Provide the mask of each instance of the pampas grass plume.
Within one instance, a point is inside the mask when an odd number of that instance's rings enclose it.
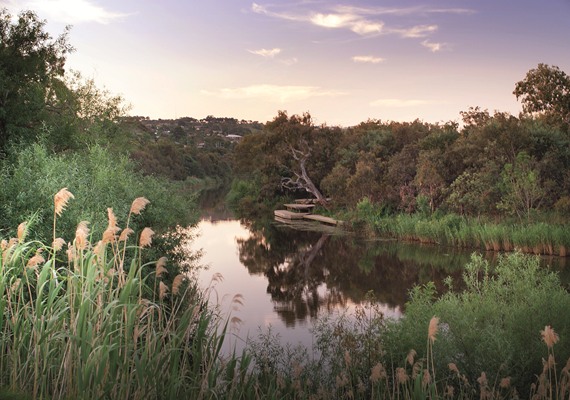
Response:
[[[150,203],[150,201],[144,197],[137,197],[133,202],[131,206],[130,211],[132,214],[140,214],[142,210],[143,211],[146,206],[146,205]]]
[[[415,358],[417,354],[415,350],[411,349],[408,354],[406,359],[409,365],[412,366],[414,363]]]
[[[371,372],[370,379],[372,383],[376,383],[377,382],[381,379],[385,379],[387,377],[385,368],[384,367],[381,363],[377,363],[372,369]]]
[[[547,326],[546,325],[544,329],[541,333],[542,339],[546,344],[548,348],[552,348],[554,344],[555,344],[559,341],[559,337],[557,333],[552,329],[550,325]]]
[[[62,249],[65,244],[65,240],[64,239],[59,237],[60,238],[56,238],[52,243],[52,247],[56,252]]]
[[[29,268],[33,268],[37,266],[38,264],[46,262],[43,256],[37,252],[34,256],[29,259],[26,266]]]
[[[117,226],[117,220],[112,208],[107,208],[108,218],[108,228],[112,228],[116,230],[120,229]]]
[[[59,191],[58,191],[54,197],[55,213],[59,216],[61,216],[61,214],[67,205],[68,201],[73,198],[74,198],[74,195],[65,188],[63,188]]]
[[[145,227],[141,233],[139,243],[140,247],[147,247],[151,245],[152,241],[152,236],[154,235],[154,231],[151,228]]]
[[[18,240],[20,243],[24,241],[25,240],[26,232],[26,226],[27,226],[26,222],[23,222],[19,224],[17,230],[17,236]]]
[[[87,238],[89,234],[88,222],[86,221],[81,221],[78,225],[76,232],[75,243],[78,250],[84,250],[87,246],[88,242]]]
[[[174,278],[172,286],[172,293],[175,295],[177,295],[184,280],[185,280],[185,276],[183,274],[179,274]]]
[[[428,332],[428,336],[429,340],[433,343],[435,341],[438,330],[439,318],[435,316],[431,318],[429,325]]]
[[[169,290],[168,286],[161,281],[159,285],[159,296],[160,300],[162,300],[166,297],[167,293]]]
[[[168,273],[168,271],[166,268],[167,258],[165,257],[160,257],[156,264],[156,273],[155,271],[156,277],[161,277],[163,273]]]
[[[121,233],[119,237],[119,241],[125,241],[127,240],[129,235],[135,232],[130,228],[125,228]]]

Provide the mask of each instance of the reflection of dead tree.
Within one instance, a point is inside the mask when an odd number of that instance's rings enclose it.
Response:
[[[329,237],[329,235],[323,234],[315,244],[308,250],[304,252],[297,254],[298,263],[304,267],[305,282],[308,282],[309,278],[309,268],[315,258],[322,248]]]
[[[327,201],[308,175],[306,168],[306,164],[311,155],[311,150],[307,143],[303,140],[304,147],[308,150],[302,151],[293,147],[294,146],[289,145],[289,149],[294,159],[297,161],[300,172],[293,170],[291,171],[296,177],[285,177],[281,178],[281,187],[291,190],[304,190],[312,194],[321,205],[326,205]]]
[[[322,268],[310,268],[314,261],[321,251],[330,235],[323,234],[316,243],[305,250],[299,250],[287,263],[286,269],[281,269],[273,270],[271,274],[268,274],[269,282],[268,291],[271,295],[273,300],[279,305],[276,309],[277,312],[284,320],[287,325],[294,325],[296,321],[305,319],[309,315],[314,317],[323,303],[323,299],[321,299],[317,289],[323,283]]]

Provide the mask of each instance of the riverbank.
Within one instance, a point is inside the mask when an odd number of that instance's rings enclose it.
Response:
[[[345,213],[341,217],[351,222],[352,228],[358,232],[381,237],[392,237],[401,240],[486,251],[502,251],[509,252],[517,250],[527,254],[544,255],[566,257],[570,255],[570,230],[567,224],[538,221],[506,221],[496,222],[486,218],[469,218],[454,214],[445,214],[435,213],[430,215],[420,214],[408,214],[386,215],[365,198],[357,206],[355,210]]]

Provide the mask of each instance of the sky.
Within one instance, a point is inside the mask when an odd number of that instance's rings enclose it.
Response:
[[[513,94],[515,84],[540,63],[557,66],[570,75],[570,0],[374,0],[334,1],[326,0],[54,0],[0,0],[0,5],[13,13],[30,9],[47,21],[47,30],[56,38],[67,25],[72,25],[69,40],[77,51],[68,56],[66,67],[96,81],[98,86],[123,97],[131,107],[129,114],[166,119],[185,117],[203,118],[209,115],[265,122],[273,119],[279,110],[286,110],[289,115],[310,112],[314,123],[348,127],[370,119],[385,121],[412,121],[416,119],[432,123],[461,122],[460,112],[475,107],[518,115],[522,107]]]

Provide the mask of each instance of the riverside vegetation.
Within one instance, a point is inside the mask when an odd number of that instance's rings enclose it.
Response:
[[[319,320],[314,330],[316,350],[283,347],[271,332],[264,332],[241,353],[223,357],[220,352],[231,318],[205,300],[210,297],[192,280],[190,260],[182,258],[177,246],[186,238],[172,234],[174,225],[191,225],[196,219],[195,190],[209,182],[234,179],[230,200],[240,210],[259,209],[287,195],[278,182],[294,187],[299,158],[303,161],[315,188],[334,198],[326,212],[348,215],[359,229],[444,244],[528,250],[533,252],[562,255],[568,248],[569,163],[567,94],[552,94],[561,101],[544,111],[528,86],[540,84],[541,76],[557,78],[564,89],[567,77],[560,69],[541,65],[516,86],[515,94],[525,99],[525,115],[520,118],[473,109],[463,114],[465,126],[371,121],[349,129],[313,126],[309,115],[288,117],[284,111],[264,127],[256,125],[235,148],[197,150],[179,123],[175,133],[158,137],[136,118],[126,118],[122,99],[96,87],[94,82],[64,71],[66,55],[73,50],[67,41],[68,31],[53,41],[33,11],[22,12],[15,20],[6,10],[0,10],[0,84],[5,97],[0,106],[0,294],[0,397],[7,398],[62,399],[341,398],[487,398],[568,398],[570,343],[570,296],[555,273],[539,267],[537,259],[517,251],[502,257],[494,269],[476,254],[464,270],[465,289],[453,289],[438,299],[431,284],[413,289],[402,320],[388,321],[377,309],[372,294],[353,316]],[[495,226],[504,227],[504,233],[492,233]],[[228,123],[210,118],[207,123]],[[242,302],[238,293],[233,304]]]
[[[437,300],[433,284],[414,289],[404,317],[399,321],[386,320],[376,308],[372,297],[359,308],[354,317],[343,316],[334,320],[321,319],[314,329],[316,348],[313,354],[301,348],[282,347],[271,331],[262,334],[240,355],[220,356],[228,320],[206,303],[207,293],[202,293],[186,275],[177,273],[164,257],[144,264],[142,255],[152,243],[153,232],[148,226],[135,233],[129,224],[148,206],[147,198],[134,199],[122,229],[112,209],[107,210],[108,222],[101,239],[94,243],[85,220],[78,224],[73,241],[68,243],[57,235],[58,220],[74,196],[65,188],[54,195],[52,245],[27,239],[29,224],[20,223],[15,237],[2,239],[0,258],[1,315],[0,384],[20,398],[135,398],[199,398],[357,398],[414,399],[423,398],[500,399],[517,397],[539,399],[567,398],[570,393],[570,360],[563,368],[561,362],[570,356],[570,294],[563,289],[556,274],[538,266],[538,259],[517,252],[501,257],[494,271],[482,257],[474,255],[464,272],[465,289],[456,293],[453,289]],[[240,295],[234,296],[234,303],[240,304]],[[555,320],[556,330],[549,324]]]

